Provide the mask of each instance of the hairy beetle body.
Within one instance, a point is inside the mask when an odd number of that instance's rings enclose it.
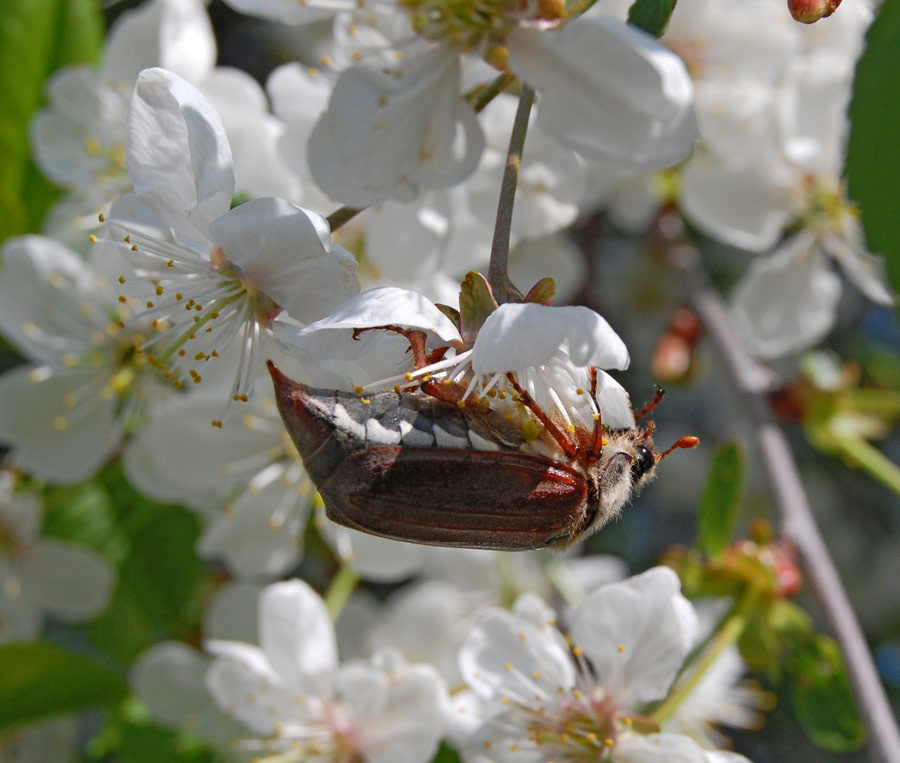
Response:
[[[517,426],[486,408],[463,408],[418,392],[380,392],[363,397],[346,391],[314,389],[293,381],[270,365],[280,412],[309,473],[322,495],[328,516],[340,524],[384,537],[425,544],[505,550],[563,547],[597,530],[620,512],[638,486],[651,478],[657,458],[649,435],[653,428],[609,431],[600,453],[573,459],[556,449],[557,458],[548,458],[546,441],[527,442]]]

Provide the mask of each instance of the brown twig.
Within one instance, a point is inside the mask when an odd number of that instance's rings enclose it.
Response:
[[[796,548],[811,588],[814,592],[840,646],[855,694],[870,735],[870,748],[874,759],[888,763],[900,763],[900,732],[864,636],[837,571],[817,526],[793,456],[784,434],[775,421],[768,398],[773,379],[771,372],[750,357],[733,331],[722,298],[704,283],[698,266],[699,254],[693,246],[674,246],[669,253],[669,260],[685,274],[691,305],[701,320],[732,381],[745,399],[747,416],[753,425],[757,444],[780,518],[781,532]]]

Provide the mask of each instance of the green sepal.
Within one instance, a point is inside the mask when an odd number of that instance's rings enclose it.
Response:
[[[486,319],[498,306],[488,282],[482,274],[475,271],[470,271],[461,284],[459,301],[460,305],[460,332],[465,346],[469,348],[473,345],[478,332]]]
[[[676,4],[676,0],[636,0],[629,8],[627,20],[629,24],[657,37],[662,36],[665,32]]]

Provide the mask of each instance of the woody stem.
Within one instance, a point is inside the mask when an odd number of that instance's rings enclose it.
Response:
[[[795,461],[785,436],[775,421],[769,402],[772,374],[750,357],[733,331],[722,297],[703,283],[697,248],[686,244],[670,248],[669,259],[684,275],[692,307],[698,315],[732,382],[743,398],[781,522],[781,532],[797,549],[808,580],[840,646],[856,698],[869,730],[873,757],[884,762],[900,763],[900,732],[861,627],[856,617],[842,582],[817,525]]]

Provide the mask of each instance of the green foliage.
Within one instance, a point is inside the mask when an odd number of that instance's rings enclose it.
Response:
[[[897,189],[897,182],[900,177],[900,59],[900,2],[882,2],[879,14],[869,30],[866,49],[858,64],[853,97],[850,109],[851,125],[848,148],[847,167],[850,195],[860,206],[861,217],[870,249],[886,258],[889,281],[894,291],[900,292],[900,194]]]
[[[109,607],[90,627],[94,644],[126,664],[141,651],[162,638],[188,634],[199,621],[198,597],[204,580],[205,564],[196,554],[194,549],[200,530],[200,522],[193,513],[181,507],[160,504],[141,495],[126,480],[119,464],[114,462],[92,481],[81,485],[45,488],[45,533],[89,546],[99,551],[118,567],[118,584]]]
[[[197,738],[186,732],[167,729],[156,724],[151,720],[145,707],[137,700],[126,700],[109,719],[103,729],[90,742],[87,749],[87,758],[93,760],[107,760],[113,757],[123,763],[155,763],[159,761],[174,763],[210,763],[215,760],[214,753]]]
[[[629,9],[627,22],[657,37],[662,36],[665,32],[676,4],[676,0],[636,0]]]
[[[819,747],[834,752],[846,752],[860,747],[866,740],[866,730],[859,716],[838,645],[828,636],[818,635],[808,642],[797,646],[792,654],[791,667],[794,674],[793,703],[797,716],[810,739]]]
[[[437,753],[431,763],[460,763],[460,757],[457,752],[443,743],[442,743]]]
[[[3,94],[3,107],[0,111],[0,201],[0,240],[12,235],[36,230],[54,196],[53,188],[43,179],[31,160],[28,142],[28,122],[33,113],[41,105],[46,80],[54,71],[68,64],[97,62],[103,35],[103,22],[97,0],[1,0],[0,5],[0,90]]]
[[[119,673],[90,659],[44,642],[6,644],[0,648],[0,728],[14,724],[30,722],[58,714],[76,712],[114,703],[121,699],[127,691],[127,685]]]
[[[717,557],[722,553],[731,541],[737,515],[737,510],[742,488],[744,472],[744,464],[742,454],[737,443],[728,443],[719,447],[714,454],[710,471],[699,506],[697,545],[708,557]]]
[[[119,571],[119,581],[110,606],[104,614],[92,624],[91,633],[95,644],[124,661],[131,661],[139,652],[167,636],[189,636],[192,627],[199,622],[196,600],[204,572],[204,563],[196,555],[194,549],[200,530],[197,518],[180,507],[159,506],[152,517],[147,518],[130,536],[128,554]]]

